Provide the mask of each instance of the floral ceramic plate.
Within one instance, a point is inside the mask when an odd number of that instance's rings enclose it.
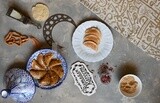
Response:
[[[35,59],[36,60],[39,54],[44,54],[42,55],[49,53],[53,53],[54,58],[53,56],[53,58],[58,59],[61,61],[61,65],[64,71],[64,73],[62,77],[56,84],[52,85],[45,86],[41,85],[40,84],[37,79],[34,79],[36,86],[37,86],[43,89],[51,89],[56,87],[60,85],[66,77],[68,71],[67,64],[63,56],[56,51],[49,49],[43,49],[41,50],[40,50],[36,52],[33,54],[32,55],[29,60],[27,64],[27,71],[31,71],[30,70],[32,67],[32,61]]]

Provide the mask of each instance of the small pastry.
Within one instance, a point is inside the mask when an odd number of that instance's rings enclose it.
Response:
[[[87,41],[83,42],[84,45],[89,48],[93,49],[94,51],[98,51],[98,46],[95,42],[91,41]]]
[[[53,53],[48,53],[44,55],[44,61],[46,65],[47,66],[48,66],[50,62],[53,57]]]
[[[64,74],[64,71],[61,65],[58,65],[51,68],[51,70],[55,72],[60,78],[62,78]]]
[[[32,69],[29,71],[33,78],[38,79],[42,78],[46,73],[46,71],[40,70],[36,70]]]
[[[44,68],[34,59],[32,62],[32,69],[37,70],[45,70],[45,68]]]
[[[43,54],[39,54],[37,58],[38,63],[44,68],[46,68],[45,62],[44,61]]]
[[[50,77],[50,85],[52,85],[56,84],[59,80],[60,79],[58,75],[53,71],[49,71]]]
[[[61,65],[61,60],[57,59],[52,59],[49,65],[49,68],[51,68],[58,65]]]
[[[51,81],[50,80],[50,75],[47,73],[44,77],[39,80],[38,80],[41,85],[45,86],[50,85]]]
[[[94,41],[98,46],[100,44],[100,40],[97,36],[93,35],[88,35],[84,37],[84,42],[87,41]]]
[[[101,38],[101,33],[99,29],[95,27],[93,27],[86,29],[85,34],[85,35],[89,35],[92,34],[100,38]]]

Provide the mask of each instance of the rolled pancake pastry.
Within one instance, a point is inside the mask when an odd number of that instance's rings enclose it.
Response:
[[[101,40],[101,33],[99,29],[95,27],[91,27],[91,28],[86,29],[84,38],[83,39],[83,44],[87,47],[97,52],[98,50],[99,45]]]

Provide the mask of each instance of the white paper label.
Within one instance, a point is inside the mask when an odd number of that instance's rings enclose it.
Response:
[[[85,95],[90,96],[96,92],[97,86],[93,78],[93,76],[91,72],[90,72],[85,64],[81,62],[77,62],[73,64],[72,63],[71,70],[71,75],[73,76],[76,87],[77,85],[78,87],[84,96]]]

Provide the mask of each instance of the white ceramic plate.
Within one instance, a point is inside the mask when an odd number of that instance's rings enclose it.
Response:
[[[85,61],[90,62],[97,62],[101,60],[102,60],[108,56],[112,49],[113,45],[113,37],[111,32],[109,28],[104,24],[102,22],[91,20],[92,21],[87,21],[79,25],[76,29],[73,34],[72,41],[72,43],[74,50],[79,57]],[[84,45],[83,44],[83,39],[85,35],[85,30],[91,27],[97,27],[101,32],[102,36],[99,46],[98,51],[96,52],[93,50],[89,48]]]

